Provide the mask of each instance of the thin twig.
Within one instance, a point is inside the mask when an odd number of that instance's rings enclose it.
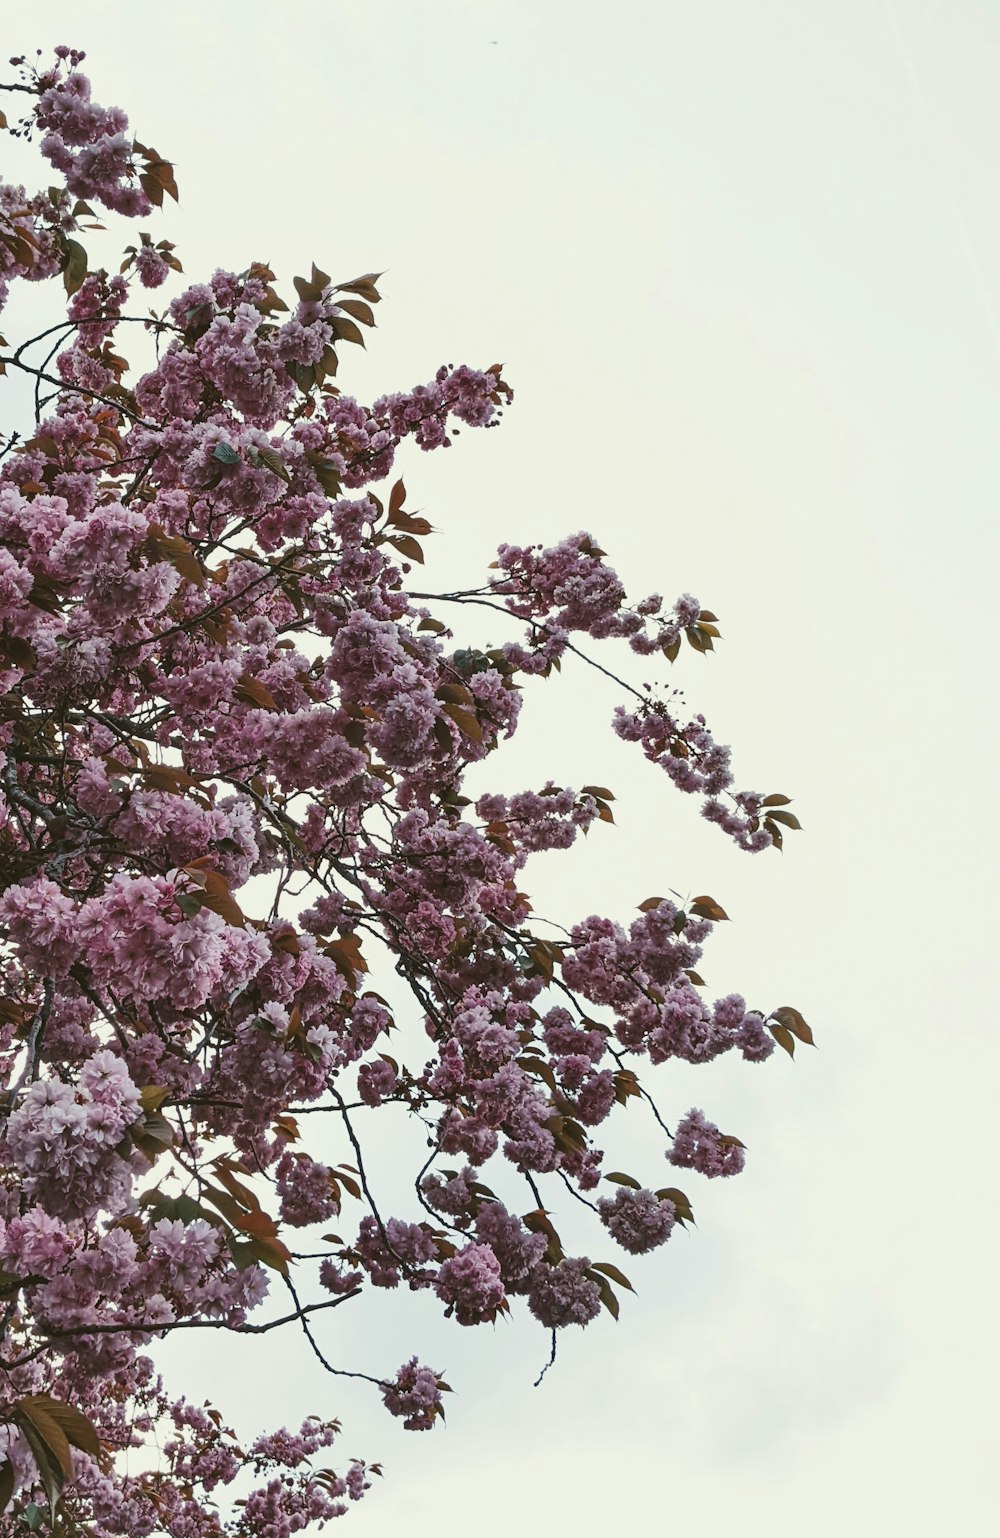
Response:
[[[329,1361],[319,1347],[305,1318],[310,1309],[302,1306],[290,1277],[284,1276],[285,1283],[296,1305],[298,1317],[309,1345],[325,1370],[333,1375],[359,1379],[373,1384],[378,1387],[383,1387],[383,1381],[365,1373],[334,1367]],[[348,1293],[343,1296],[352,1296],[356,1293]]]
[[[120,412],[136,424],[152,431],[162,431],[161,425],[147,420],[140,414],[124,404],[120,399],[115,399],[77,383],[68,384],[65,380],[49,374],[9,355],[0,358],[0,362],[14,367],[33,376],[37,380],[43,380],[56,386],[58,391],[75,393],[100,402]]]
[[[165,1323],[135,1321],[110,1324],[88,1323],[66,1329],[46,1328],[46,1340],[65,1339],[102,1334],[137,1333],[156,1336],[164,1336],[182,1329],[216,1329],[242,1334],[263,1334],[297,1321],[304,1314],[309,1314],[336,1307],[359,1294],[362,1288],[358,1287],[337,1297],[314,1304],[304,1305],[297,1311],[263,1324],[232,1324],[224,1319],[186,1319]],[[31,1352],[13,1361],[0,1358],[0,1367],[7,1371],[12,1371],[29,1363],[48,1351],[48,1344],[42,1343]],[[379,1385],[382,1380],[370,1379]]]
[[[556,1330],[552,1328],[551,1335],[551,1348],[549,1357],[540,1372],[533,1385],[536,1389],[540,1385],[549,1368],[554,1365],[556,1357],[557,1345],[557,1339]]]

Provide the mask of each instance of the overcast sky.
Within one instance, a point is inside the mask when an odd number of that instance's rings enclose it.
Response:
[[[342,1453],[384,1459],[387,1479],[350,1517],[351,1532],[429,1538],[447,1521],[479,1534],[684,1530],[749,1538],[982,1530],[996,1499],[996,964],[996,545],[1000,231],[1000,10],[992,0],[618,0],[374,0],[150,6],[57,1],[22,10],[8,51],[64,42],[87,49],[97,98],[124,105],[140,138],[176,161],[182,204],[148,227],[175,240],[188,277],[268,259],[286,284],[313,260],[340,279],[385,268],[384,300],[367,355],[347,348],[339,384],[362,399],[429,378],[440,362],[503,363],[517,396],[499,432],[464,433],[448,454],[403,456],[410,501],[433,520],[426,586],[479,581],[498,540],[550,540],[587,527],[636,593],[692,591],[721,617],[725,642],[710,659],[685,654],[670,677],[734,748],[739,783],[792,795],[805,828],[781,855],[742,856],[606,728],[619,694],[593,673],[528,690],[519,742],[490,766],[492,785],[604,782],[617,791],[617,828],[598,827],[572,856],[540,858],[526,883],[537,909],[564,919],[597,910],[629,920],[638,901],[665,888],[713,894],[734,918],[711,942],[702,969],[712,989],[804,1011],[820,1045],[789,1060],[661,1071],[656,1088],[671,1118],[695,1104],[749,1145],[747,1172],[736,1182],[687,1181],[700,1226],[628,1269],[639,1292],[611,1319],[562,1340],[557,1368],[532,1390],[548,1341],[522,1311],[495,1330],[460,1331],[426,1298],[382,1297],[335,1315],[322,1340],[343,1364],[385,1373],[413,1352],[449,1374],[448,1428],[427,1437],[403,1433],[367,1392],[324,1376],[294,1337],[170,1351],[174,1384],[215,1400],[245,1431],[310,1410],[345,1419]],[[632,1114],[607,1146],[653,1186],[665,1179],[655,1131]],[[374,1153],[390,1184],[405,1137]]]

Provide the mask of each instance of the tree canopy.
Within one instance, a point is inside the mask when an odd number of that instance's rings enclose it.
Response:
[[[736,993],[711,1002],[697,969],[705,942],[726,913],[710,895],[648,897],[627,920],[598,914],[566,927],[534,913],[519,883],[530,855],[564,849],[613,815],[611,790],[589,784],[467,796],[467,771],[497,751],[569,654],[613,677],[622,697],[611,724],[744,851],[766,851],[799,825],[784,795],[736,790],[728,751],[676,692],[621,677],[619,653],[673,664],[683,646],[712,652],[719,621],[693,597],[630,599],[594,536],[577,531],[549,548],[503,543],[476,586],[433,592],[431,522],[412,509],[394,461],[402,445],[446,449],[461,426],[493,429],[513,395],[501,367],[441,366],[428,382],[361,404],[339,388],[341,354],[375,324],[379,273],[337,283],[314,265],[287,290],[262,262],[188,285],[173,243],[140,231],[115,273],[92,267],[84,242],[103,214],[146,220],[178,193],[171,163],[130,135],[125,113],[93,102],[79,51],[59,48],[54,64],[14,59],[8,132],[33,140],[57,181],[40,192],[0,183],[0,303],[16,281],[64,287],[65,315],[20,343],[0,339],[0,371],[31,384],[35,424],[0,443],[0,966],[0,1507],[27,1528],[96,1535],[278,1538],[343,1512],[379,1465],[325,1462],[339,1423],[313,1417],[241,1442],[216,1408],[196,1406],[158,1374],[154,1343],[173,1330],[296,1331],[332,1374],[340,1373],[323,1314],[362,1303],[369,1288],[425,1291],[460,1327],[487,1324],[519,1307],[551,1334],[617,1310],[630,1281],[615,1262],[564,1250],[558,1213],[567,1200],[589,1208],[595,1254],[651,1252],[693,1217],[687,1192],[618,1170],[594,1140],[613,1141],[615,1114],[644,1111],[672,1169],[726,1177],[743,1169],[744,1145],[697,1108],[667,1120],[638,1070],[676,1059],[702,1064],[733,1050],[752,1065],[813,1038],[798,1009],[751,1007]],[[369,1175],[366,1152],[389,1116],[413,1118],[423,1137],[407,1211],[389,1212]],[[433,1428],[449,1386],[416,1356],[362,1374],[409,1429]],[[509,639],[480,648],[458,643],[451,627],[461,607],[503,619]],[[409,993],[407,1021],[376,987],[390,968]],[[119,1454],[155,1443],[146,1471],[126,1475]],[[136,343],[150,355],[139,371],[125,359]],[[619,643],[611,664],[592,655],[602,642]],[[143,298],[167,286],[161,310]]]

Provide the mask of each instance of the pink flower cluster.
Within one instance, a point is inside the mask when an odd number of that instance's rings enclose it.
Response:
[[[599,1288],[596,1282],[586,1275],[590,1263],[588,1258],[561,1259],[557,1264],[542,1264],[535,1269],[528,1299],[529,1309],[542,1324],[551,1329],[559,1329],[571,1324],[585,1326],[598,1316],[601,1304]]]
[[[435,1292],[462,1325],[473,1325],[493,1320],[505,1301],[500,1262],[490,1246],[482,1243],[471,1243],[441,1264],[435,1284]]]
[[[95,199],[117,213],[132,217],[149,214],[152,204],[141,188],[135,185],[132,146],[126,136],[128,117],[119,108],[103,108],[92,102],[89,81],[74,66],[85,57],[81,52],[57,50],[61,55],[57,67],[39,80],[41,90],[35,116],[38,127],[46,130],[40,146],[41,153],[63,177],[67,189],[76,199]],[[66,74],[59,69],[69,58],[71,67]]]
[[[734,1137],[721,1134],[718,1127],[708,1121],[701,1110],[691,1109],[678,1125],[667,1158],[675,1166],[694,1169],[710,1178],[735,1175],[743,1170],[745,1163],[744,1145]]]
[[[339,1203],[330,1179],[330,1171],[328,1167],[310,1158],[307,1154],[286,1152],[279,1160],[275,1168],[275,1182],[280,1198],[280,1214],[283,1221],[293,1227],[303,1227],[324,1221],[336,1215],[339,1210]]]
[[[630,1253],[641,1254],[658,1247],[669,1238],[676,1221],[676,1207],[670,1199],[659,1197],[647,1189],[634,1189],[620,1187],[613,1198],[603,1198],[598,1203],[598,1211],[607,1230],[621,1247]]]
[[[604,554],[590,534],[582,531],[552,547],[500,545],[496,566],[505,574],[492,581],[493,591],[505,595],[508,611],[558,634],[580,631],[598,639],[627,638],[630,648],[640,655],[652,655],[676,642],[683,630],[697,622],[701,612],[699,602],[687,593],[677,600],[670,615],[663,615],[663,598],[656,593],[631,606],[620,578],[602,559]]]
[[[133,1176],[129,1162],[118,1151],[126,1133],[140,1115],[140,1097],[122,1061],[109,1051],[99,1051],[84,1062],[75,1085],[42,1078],[31,1084],[7,1122],[4,1144],[5,1155],[21,1172],[26,1196],[55,1217],[85,1218],[103,1210],[116,1217],[130,1202]]]
[[[391,1414],[403,1419],[404,1426],[411,1430],[431,1430],[439,1416],[443,1416],[441,1379],[430,1369],[420,1365],[415,1357],[400,1368],[394,1379],[384,1384],[382,1392],[383,1401]]]

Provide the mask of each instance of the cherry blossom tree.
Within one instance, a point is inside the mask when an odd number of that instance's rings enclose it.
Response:
[[[565,930],[533,914],[518,882],[529,855],[564,849],[612,814],[608,789],[541,783],[516,795],[463,795],[468,773],[517,730],[520,712],[571,653],[616,678],[622,700],[612,724],[745,851],[767,850],[798,824],[784,797],[734,790],[729,753],[673,693],[633,684],[591,653],[600,641],[672,664],[683,644],[711,652],[718,622],[695,598],[631,600],[593,537],[575,532],[553,547],[502,545],[478,586],[425,592],[426,518],[410,511],[394,457],[409,439],[425,451],[449,448],[458,425],[492,429],[512,395],[501,368],[440,367],[430,381],[362,405],[336,385],[341,350],[374,324],[377,273],[337,284],[314,266],[285,299],[262,263],[186,286],[173,244],[141,231],[115,273],[92,269],[81,238],[105,213],[146,221],[177,191],[170,163],[130,136],[124,112],[94,103],[78,52],[60,48],[53,64],[13,59],[11,134],[36,143],[57,183],[40,192],[0,184],[0,304],[14,282],[54,281],[69,303],[38,336],[0,344],[0,370],[34,391],[34,428],[0,444],[0,872],[0,1503],[6,1524],[67,1534],[282,1537],[345,1511],[379,1466],[327,1461],[338,1423],[314,1418],[242,1442],[215,1408],[196,1406],[160,1380],[154,1343],[176,1330],[260,1333],[290,1326],[333,1374],[323,1314],[362,1302],[370,1288],[420,1291],[464,1328],[521,1310],[551,1334],[617,1310],[627,1278],[613,1261],[564,1251],[558,1224],[566,1200],[585,1207],[595,1254],[641,1255],[667,1242],[693,1215],[683,1190],[613,1169],[599,1147],[624,1109],[650,1114],[654,1155],[713,1179],[742,1169],[744,1146],[695,1108],[669,1126],[637,1068],[734,1052],[753,1065],[812,1036],[798,1010],[706,999],[698,958],[723,909],[710,897],[644,900],[631,920],[595,915]],[[409,1429],[433,1428],[448,1385],[416,1356],[360,1374]],[[405,1211],[389,1212],[370,1178],[365,1153],[390,1117],[411,1117],[422,1135]],[[507,624],[507,640],[484,649],[455,644],[461,608]],[[373,987],[381,968],[407,990],[406,1019]],[[120,1455],[155,1439],[160,1452],[126,1478]],[[142,296],[168,285],[174,296],[155,311]],[[132,372],[123,353],[136,342],[149,364]],[[391,1051],[397,1023],[410,1060]]]

